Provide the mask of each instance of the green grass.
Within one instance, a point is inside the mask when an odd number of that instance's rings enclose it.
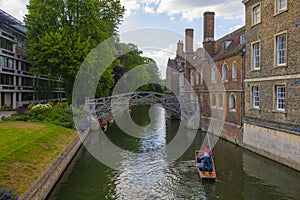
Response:
[[[0,122],[0,188],[6,188],[10,187],[15,188],[17,193],[20,194],[24,193],[35,180],[51,163],[73,140],[77,135],[76,131],[52,124],[14,121],[9,121],[5,122]]]

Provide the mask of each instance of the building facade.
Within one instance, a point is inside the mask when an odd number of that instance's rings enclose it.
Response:
[[[245,26],[239,29],[226,35],[218,40],[215,40],[214,35],[214,12],[204,12],[204,25],[203,29],[204,33],[203,44],[204,51],[201,66],[202,64],[201,70],[199,75],[200,79],[198,87],[199,97],[201,100],[201,129],[204,130],[208,129],[211,132],[234,142],[242,143],[243,139],[243,123],[242,121],[244,113],[244,93],[243,84],[244,68],[243,64],[245,48],[244,42]]]
[[[1,109],[14,109],[20,106],[32,103],[42,102],[50,100],[65,100],[65,93],[62,87],[62,81],[49,81],[49,77],[45,75],[38,76],[38,77],[29,73],[30,69],[30,64],[26,59],[26,50],[25,46],[26,36],[26,30],[22,22],[0,9],[0,105]]]
[[[299,48],[300,42],[300,0],[244,0],[246,11],[246,26],[245,30],[246,36],[245,79],[245,107],[244,130],[244,144],[249,148],[272,159],[276,160],[299,170],[300,166],[300,81],[300,52]]]
[[[198,110],[200,117],[199,128],[204,131],[209,131],[226,138],[234,142],[242,143],[243,133],[243,124],[242,120],[244,111],[243,68],[245,47],[244,42],[244,37],[245,26],[215,41],[214,36],[214,12],[204,12],[204,25],[203,29],[204,33],[203,43],[203,47],[196,50],[193,49],[193,43],[194,33],[193,29],[185,29],[185,50],[181,56],[177,55],[175,59],[169,59],[168,68],[173,69],[178,72],[176,76],[171,76],[171,73],[167,71],[167,87],[178,88],[179,93],[186,98],[199,102],[199,106]],[[179,41],[177,48],[177,52],[182,52],[183,41]],[[180,58],[180,65],[176,60]],[[175,85],[171,84],[176,82],[180,84]],[[190,86],[194,89],[190,90]]]

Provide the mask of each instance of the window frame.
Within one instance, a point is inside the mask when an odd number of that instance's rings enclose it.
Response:
[[[200,76],[199,72],[196,72],[196,85],[199,85],[200,80],[199,82]]]
[[[216,100],[216,95],[213,93],[211,96],[211,107],[216,108],[217,103]]]
[[[229,107],[230,111],[236,111],[236,95],[233,93],[232,92],[229,96]]]
[[[240,44],[244,44],[246,42],[246,38],[244,33],[240,35]]]
[[[228,70],[229,72],[228,67],[228,65],[225,61],[222,66],[222,80],[223,82],[227,82],[228,80]]]
[[[275,110],[281,112],[285,112],[286,108],[286,85],[284,84],[275,84],[274,87],[274,104]],[[279,92],[278,90],[280,87],[284,89],[283,92],[283,98],[281,95],[280,97],[278,96]],[[278,105],[282,105],[282,107],[280,106]],[[282,102],[279,102],[280,101]]]
[[[233,81],[236,81],[237,79],[237,62],[234,60],[232,64],[232,77]]]
[[[260,47],[261,49],[260,41],[255,41],[257,42],[253,42],[251,45],[251,64],[252,70],[260,70],[261,65],[260,60],[261,55],[260,57],[261,50]],[[255,48],[257,44],[258,46],[257,51]],[[256,53],[258,50],[258,55],[256,55]],[[258,59],[255,58],[259,57],[258,58]]]
[[[255,4],[252,8],[252,14],[251,23],[253,26],[257,24],[261,23],[261,4],[259,3],[257,4]],[[259,9],[258,11],[256,10]]]
[[[222,109],[224,105],[224,99],[223,94],[218,94],[218,108]]]
[[[274,37],[274,63],[275,67],[278,67],[287,66],[287,58],[288,58],[287,54],[288,50],[287,52],[288,45],[287,40],[287,31],[286,31],[278,33]],[[278,39],[283,36],[285,36],[285,38],[284,45],[285,45],[283,49],[278,50],[279,44]],[[283,57],[279,55],[280,53],[282,54],[283,52],[284,56],[284,62],[281,63],[280,64],[279,59]]]
[[[251,92],[252,96],[251,99],[252,97],[252,108],[258,109],[260,108],[260,104],[259,91],[259,86],[255,85],[254,84],[251,88]],[[254,91],[254,88],[257,88],[257,91]],[[257,95],[254,94],[258,93],[257,94]],[[258,105],[255,104],[258,103]]]
[[[213,83],[216,82],[216,66],[214,65],[212,69],[212,75],[211,79]]]
[[[275,15],[279,14],[287,10],[288,8],[288,1],[286,0],[274,0],[275,10]],[[282,2],[283,3],[285,4],[285,7],[281,7]]]

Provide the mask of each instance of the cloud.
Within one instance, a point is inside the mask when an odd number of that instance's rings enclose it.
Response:
[[[162,79],[165,79],[166,77],[166,71],[168,59],[166,58],[174,58],[177,46],[176,44],[169,44],[166,48],[162,49],[143,49],[143,56],[149,57],[154,59],[156,62]]]
[[[133,10],[140,10],[146,13],[155,14],[165,14],[169,17],[170,21],[174,21],[175,17],[179,16],[182,20],[193,21],[194,19],[198,19],[202,17],[205,11],[214,11],[217,17],[222,17],[229,20],[234,19],[239,19],[243,18],[244,14],[244,6],[240,0],[212,0],[208,1],[202,0],[141,0],[137,1],[131,0],[121,0],[122,3],[128,11],[125,16],[129,16]]]
[[[133,13],[131,12],[137,11],[141,9],[141,5],[140,4],[135,1],[137,0],[121,0],[121,4],[125,7],[126,11],[125,12],[125,16],[124,16],[125,18],[130,16]]]
[[[27,12],[26,6],[29,2],[29,0],[0,0],[0,8],[9,14],[21,21],[23,21],[24,16],[28,13]]]

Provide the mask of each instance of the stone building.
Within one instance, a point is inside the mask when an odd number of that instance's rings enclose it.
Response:
[[[46,101],[51,100],[65,100],[65,93],[63,88],[61,87],[62,81],[56,81],[52,82],[53,86],[53,91],[40,91],[42,85],[49,86],[49,76],[43,75],[37,77],[29,73],[30,68],[30,64],[26,59],[26,49],[24,45],[26,38],[26,30],[22,22],[0,9],[0,107],[3,109],[13,109],[26,104]]]
[[[239,29],[226,35],[218,40],[215,40],[214,35],[214,12],[204,12],[203,43],[204,52],[202,55],[201,67],[196,68],[200,70],[199,77],[200,81],[194,83],[198,92],[201,103],[201,129],[204,130],[209,129],[209,131],[214,133],[234,142],[242,143],[243,136],[242,132],[243,128],[244,97],[243,82],[244,70],[243,62],[245,49],[244,47],[245,37],[244,33],[245,27]],[[197,74],[193,73],[195,81]]]
[[[246,39],[245,74],[245,105],[244,134],[243,143],[250,149],[299,170],[300,168],[300,67],[300,52],[299,48],[300,42],[300,0],[244,0],[246,11],[246,25],[245,29]]]
[[[243,113],[244,107],[243,79],[244,73],[243,74],[244,44],[244,27],[241,28],[217,40],[214,39],[214,12],[204,12],[204,25],[203,29],[204,33],[203,43],[203,47],[193,51],[193,40],[194,34],[193,29],[185,29],[186,46],[184,54],[180,56],[180,61],[181,65],[176,64],[175,60],[179,57],[178,56],[173,60],[169,59],[168,66],[173,69],[176,68],[179,74],[178,77],[167,75],[167,83],[175,82],[169,79],[175,79],[179,83],[179,91],[182,95],[193,100],[198,101],[200,105],[198,109],[200,116],[199,128],[204,131],[208,130],[224,137],[234,142],[242,142]],[[183,44],[179,41],[177,52],[181,52]],[[194,90],[189,90],[187,85],[191,86]],[[174,88],[176,86],[170,86]]]

